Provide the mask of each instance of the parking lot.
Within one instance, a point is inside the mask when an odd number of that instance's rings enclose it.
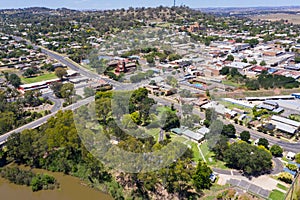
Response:
[[[228,184],[239,187],[245,190],[253,193],[265,198],[268,198],[271,192],[272,191],[266,190],[264,189],[247,181],[243,180],[233,179],[231,179],[227,181]]]

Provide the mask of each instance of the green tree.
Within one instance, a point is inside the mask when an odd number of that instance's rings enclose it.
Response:
[[[230,55],[227,56],[226,60],[229,61],[234,61],[234,56],[230,54]]]
[[[241,140],[246,141],[244,142],[248,142],[250,138],[250,134],[249,131],[244,131],[240,133],[240,136]]]
[[[269,147],[269,143],[267,139],[263,138],[259,138],[258,145],[262,145],[263,146],[267,149],[269,148],[268,145]]]
[[[257,64],[257,62],[254,58],[251,62],[250,60],[250,64],[255,65]]]
[[[171,130],[169,129],[180,127],[180,122],[178,116],[173,112],[168,110],[163,113],[161,118],[164,120],[163,129],[167,131]]]
[[[224,157],[224,161],[231,167],[242,170],[245,174],[251,175],[255,175],[270,171],[272,168],[272,156],[270,152],[268,151],[263,147],[257,147],[247,143],[243,142],[237,142],[230,145],[229,149],[225,151]]]
[[[39,72],[38,71],[36,68],[28,68],[28,70],[27,68],[23,74],[23,76],[27,77],[31,77]]]
[[[266,63],[263,59],[260,63],[261,66],[265,66],[266,64]]]
[[[9,77],[9,82],[16,88],[18,88],[21,84],[21,80],[19,76],[15,74],[10,74]]]
[[[235,127],[233,126],[235,125],[229,124],[228,125],[224,125],[223,127],[222,134],[227,136],[228,137],[235,137],[236,131]]]
[[[61,82],[53,82],[50,86],[50,87],[53,91],[53,93],[54,93],[56,97],[61,98],[62,97],[61,93],[61,89],[63,85]]]
[[[242,62],[247,63],[248,61],[245,57],[244,59],[243,57]]]
[[[182,109],[183,115],[188,115],[192,113],[193,109],[193,105],[185,104],[183,106],[182,104]]]
[[[229,138],[223,135],[218,136],[220,137],[213,137],[208,141],[209,147],[215,154],[216,159],[220,160],[224,160],[224,154],[229,147]]]
[[[272,154],[272,155],[277,157],[282,156],[283,150],[280,146],[275,144],[276,145],[272,145],[270,149],[270,151]]]
[[[74,84],[70,83],[66,83],[62,85],[61,90],[60,92],[62,97],[66,99],[68,99],[73,95],[74,91]]]
[[[171,61],[178,60],[182,58],[183,57],[178,54],[170,54],[168,58],[170,62]]]
[[[193,180],[194,185],[198,190],[209,189],[211,186],[212,185],[211,182],[210,178],[209,178],[212,173],[212,170],[208,167],[206,163],[201,160],[200,159],[197,165],[196,170],[192,178]]]
[[[140,119],[143,123],[147,123],[147,122],[149,119],[149,113],[150,109],[155,103],[153,99],[148,97],[148,90],[144,88],[140,88],[136,90],[132,93],[132,94],[129,101],[129,113],[134,113],[132,112],[138,111],[140,115]]]
[[[85,87],[84,90],[84,95],[86,98],[94,95],[95,93],[93,88],[89,87]]]
[[[63,77],[67,75],[67,73],[66,69],[62,68],[63,67],[59,67],[55,69],[55,74],[58,78],[63,79]]]
[[[291,163],[287,164],[287,168],[293,171],[297,171],[298,170],[298,166],[294,164],[289,164]]]
[[[285,182],[289,184],[292,183],[293,179],[293,177],[290,173],[286,172],[282,172],[278,175],[278,179]]]
[[[230,73],[230,68],[228,67],[223,67],[220,71],[221,76],[222,75],[226,75]]]
[[[297,153],[295,156],[295,160],[299,165],[300,163],[300,153]]]
[[[212,108],[209,108],[205,110],[205,119],[211,121],[215,120],[217,117],[216,111]]]

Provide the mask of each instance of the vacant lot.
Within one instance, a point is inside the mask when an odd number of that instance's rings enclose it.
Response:
[[[273,14],[259,15],[249,17],[252,18],[254,20],[258,20],[258,19],[262,20],[277,21],[282,20],[280,19],[287,20],[288,20],[289,23],[300,24],[300,14],[289,14],[279,13],[275,13],[277,14]]]

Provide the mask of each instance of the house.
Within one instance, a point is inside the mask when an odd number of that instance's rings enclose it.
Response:
[[[229,119],[231,119],[237,116],[238,113],[235,111],[229,109],[225,109],[225,117]]]
[[[159,87],[155,85],[146,85],[145,88],[146,89],[152,94],[159,94]]]
[[[124,73],[135,70],[136,68],[136,63],[134,62],[127,62],[126,60],[122,60],[124,61],[118,62],[117,68],[115,70],[116,73],[124,72]]]
[[[201,134],[190,130],[188,129],[187,129],[183,131],[182,134],[187,137],[198,142],[200,142],[203,138],[204,140],[204,135]]]
[[[239,70],[242,70],[246,68],[251,66],[251,64],[242,62],[232,62],[227,64],[226,65],[226,66],[231,68],[235,68]]]
[[[171,133],[172,132],[178,135],[182,135],[187,137],[192,140],[199,142],[204,139],[204,135],[203,134],[199,132],[195,132],[185,127],[180,127],[182,128],[175,128],[171,129]]]
[[[204,126],[197,130],[197,133],[201,133],[199,134],[204,135],[208,133],[209,133],[210,129],[208,129],[208,128]]]

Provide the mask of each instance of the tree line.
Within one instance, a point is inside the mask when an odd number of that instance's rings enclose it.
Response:
[[[59,188],[59,184],[54,177],[47,174],[36,174],[29,170],[24,170],[17,167],[5,167],[1,169],[0,170],[0,176],[8,180],[12,183],[19,185],[23,185],[30,186],[33,192],[40,191],[38,190],[43,190]]]

